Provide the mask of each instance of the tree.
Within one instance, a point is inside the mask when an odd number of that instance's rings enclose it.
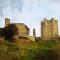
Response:
[[[10,24],[10,25],[6,27],[5,26],[3,30],[3,34],[5,38],[5,40],[7,40],[12,41],[13,37],[13,36],[18,34],[18,29],[15,24]]]

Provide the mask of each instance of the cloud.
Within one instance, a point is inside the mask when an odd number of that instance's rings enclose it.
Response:
[[[3,16],[4,15],[2,11],[6,9],[7,7],[11,8],[9,9],[13,11],[15,9],[19,10],[21,13],[23,5],[23,0],[0,0],[0,15]]]
[[[60,0],[48,0],[49,2],[53,2],[58,3],[60,2]]]
[[[9,17],[11,20],[11,22],[22,22],[29,26],[30,29],[36,28],[36,30],[37,32],[38,30],[37,35],[38,36],[41,34],[39,33],[38,32],[40,32],[40,26],[41,28],[40,21],[43,20],[44,17],[51,18],[51,17],[55,17],[56,19],[60,19],[60,0],[0,0],[0,20],[4,20],[1,18]],[[3,23],[1,22],[0,22],[1,24]],[[60,25],[60,20],[59,23]]]

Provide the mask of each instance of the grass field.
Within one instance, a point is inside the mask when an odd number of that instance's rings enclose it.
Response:
[[[10,42],[4,41],[6,42],[0,42],[0,60],[60,60],[60,42],[55,42],[51,41],[45,42],[39,41],[41,42],[31,42],[21,41],[16,43]]]

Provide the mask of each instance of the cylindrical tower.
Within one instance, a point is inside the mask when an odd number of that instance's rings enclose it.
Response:
[[[47,18],[44,18],[44,21],[41,22],[41,35],[42,39],[45,39],[43,40],[47,39],[48,34],[47,33],[48,29],[47,26],[48,28],[48,23]]]
[[[51,19],[52,23],[51,21],[52,25],[52,38],[57,38],[58,36],[58,20],[56,20],[53,18]]]

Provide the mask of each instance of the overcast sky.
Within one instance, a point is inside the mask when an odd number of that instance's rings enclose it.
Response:
[[[12,22],[16,23],[20,22],[21,23],[25,23],[31,30],[30,34],[32,34],[32,29],[35,28],[36,28],[36,32],[37,36],[40,36],[42,34],[40,33],[41,31],[40,25],[41,26],[40,24],[44,17],[45,18],[51,19],[53,17],[58,20],[58,21],[60,25],[60,0],[0,0],[0,27],[3,27],[4,25],[4,21],[5,17],[7,17],[11,19],[11,24]],[[59,34],[60,32],[60,27],[59,29]]]

